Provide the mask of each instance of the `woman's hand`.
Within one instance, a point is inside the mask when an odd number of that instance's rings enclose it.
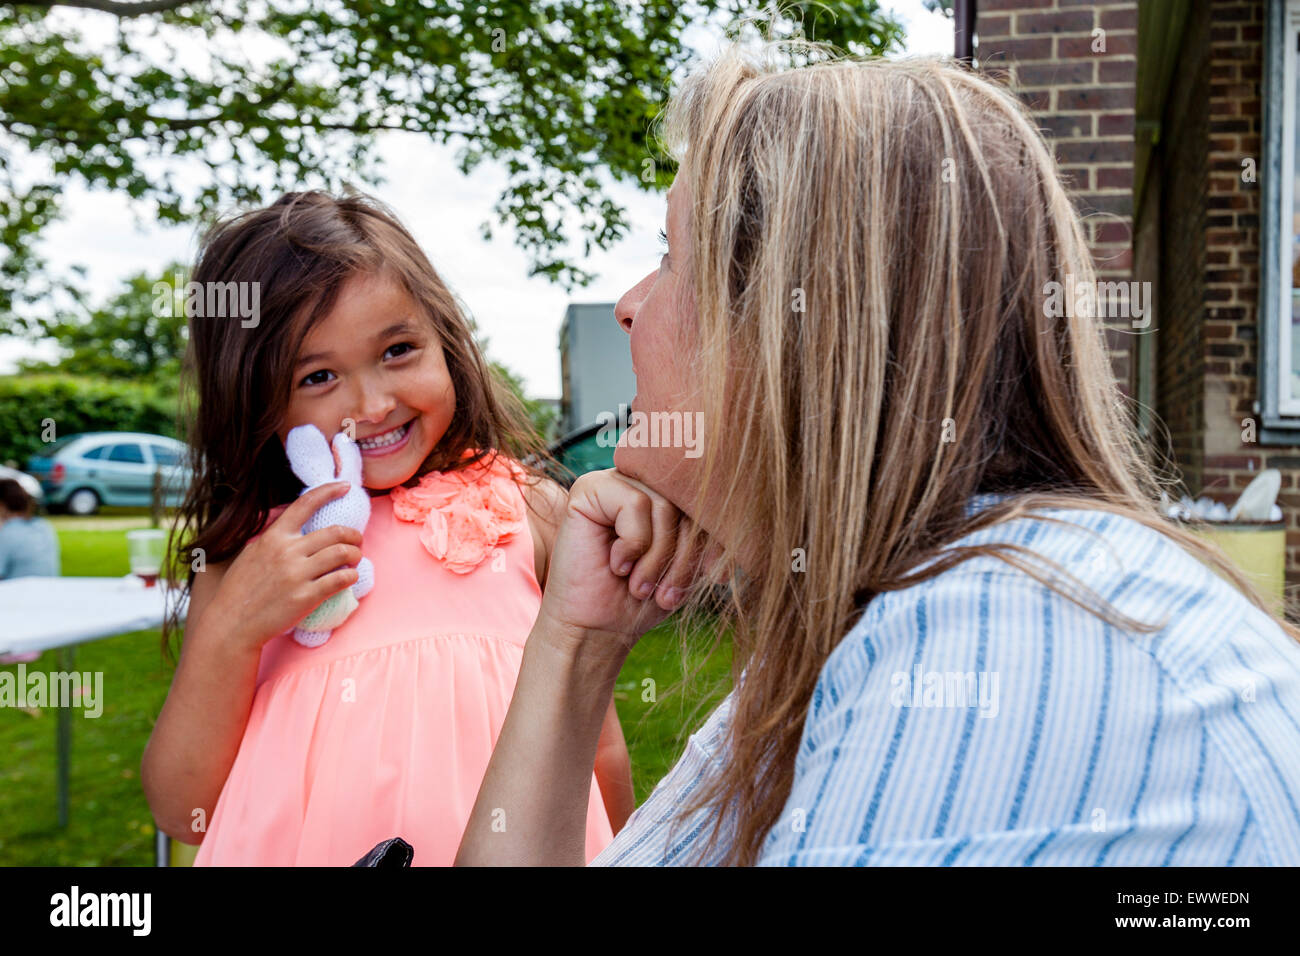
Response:
[[[538,619],[552,624],[547,633],[571,636],[584,644],[592,632],[608,636],[624,653],[682,602],[684,591],[698,572],[698,560],[684,551],[686,535],[678,535],[689,520],[672,503],[641,483],[612,469],[581,475],[573,485],[551,557],[547,585]]]
[[[643,633],[664,619],[700,566],[685,550],[685,517],[670,502],[640,483],[611,469],[582,475],[572,487],[556,537],[540,612],[526,643],[515,690],[458,851],[455,865],[581,865],[585,858],[585,826],[603,721],[618,718],[610,706],[614,684],[627,653]],[[624,753],[611,777],[631,778]],[[508,819],[508,829],[497,824]]]
[[[245,546],[226,571],[212,603],[225,609],[226,619],[238,622],[239,641],[257,650],[270,639],[297,624],[327,598],[354,584],[358,578],[356,566],[361,560],[362,531],[337,524],[303,535],[301,528],[325,503],[346,493],[350,483],[343,481],[321,485],[301,495],[258,537]]]

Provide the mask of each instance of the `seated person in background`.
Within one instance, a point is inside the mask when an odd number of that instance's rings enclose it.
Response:
[[[0,580],[30,576],[60,576],[60,558],[58,540],[52,525],[48,520],[35,514],[35,501],[17,481],[7,478],[0,480]],[[24,654],[0,655],[0,663],[12,663],[33,660],[40,656],[38,652]]]

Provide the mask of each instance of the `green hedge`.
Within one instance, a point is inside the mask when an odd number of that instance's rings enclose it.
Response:
[[[25,468],[29,457],[47,444],[42,440],[45,419],[53,420],[55,438],[91,431],[135,431],[176,437],[177,401],[174,390],[147,383],[116,381],[49,374],[0,376],[0,464],[13,460],[18,468]]]

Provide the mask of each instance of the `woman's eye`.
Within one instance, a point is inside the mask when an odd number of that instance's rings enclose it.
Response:
[[[664,248],[659,267],[664,268],[669,265],[668,239],[665,232],[661,229],[657,235]]]

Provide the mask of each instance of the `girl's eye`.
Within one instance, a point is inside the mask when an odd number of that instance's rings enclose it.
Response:
[[[419,348],[417,344],[409,342],[402,342],[388,347],[385,354],[394,349],[404,349],[393,358],[400,358]],[[319,380],[313,381],[317,376],[334,374],[328,370],[318,370],[303,378],[299,385],[310,386],[324,384],[326,380]]]

